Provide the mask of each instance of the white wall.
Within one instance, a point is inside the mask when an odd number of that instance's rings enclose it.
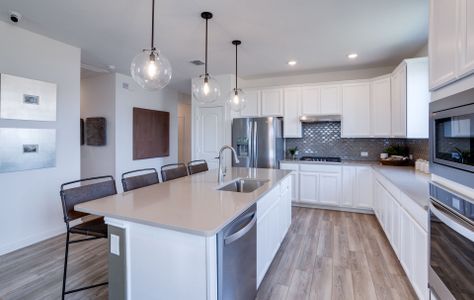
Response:
[[[58,88],[57,99],[57,122],[43,122],[4,120],[0,120],[0,127],[51,128],[57,128],[56,145],[56,167],[51,168],[0,174],[0,255],[53,236],[65,231],[65,227],[59,195],[60,184],[80,178],[80,141],[79,137],[80,99],[80,49],[68,45],[22,29],[0,21],[0,35],[1,39],[0,54],[0,72],[34,79],[47,81],[56,83]]]
[[[85,144],[81,146],[81,178],[108,175],[115,176],[115,74],[102,74],[102,75],[81,79],[81,116],[84,120],[88,117],[106,117],[106,146],[90,146]]]
[[[387,67],[383,67],[362,69],[339,71],[325,72],[281,76],[258,78],[249,78],[240,81],[243,88],[254,87],[259,87],[274,86],[298,84],[316,83],[325,82],[349,80],[364,79],[375,77],[391,73],[394,70],[395,66],[391,66]]]
[[[182,126],[181,131],[179,127],[178,128],[178,161],[186,163],[191,161],[191,100],[191,96],[183,93],[179,93],[178,96],[179,100],[178,101],[177,114],[178,112],[178,123],[181,119],[182,124],[178,126],[180,126]]]
[[[177,162],[178,142],[178,129],[177,116],[178,92],[168,88],[158,91],[153,92],[144,90],[135,83],[131,77],[120,74],[116,74],[115,105],[115,116],[116,124],[115,131],[116,148],[115,161],[117,186],[120,191],[122,186],[119,182],[122,173],[136,169],[151,167],[155,167],[159,171],[160,167],[165,164]],[[133,107],[137,107],[149,109],[166,111],[170,112],[170,156],[161,158],[156,158],[137,160],[133,160]],[[123,87],[123,84],[128,84],[128,89]]]

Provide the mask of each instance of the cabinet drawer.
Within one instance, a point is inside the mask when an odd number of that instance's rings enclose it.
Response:
[[[280,188],[275,188],[272,190],[260,199],[258,200],[257,205],[257,219],[259,219],[266,214],[269,209],[278,203],[280,196],[279,191],[280,193]]]
[[[280,163],[280,169],[286,170],[290,170],[297,171],[299,170],[299,164],[293,163],[295,164],[291,163]]]
[[[342,172],[342,166],[340,165],[332,165],[312,164],[301,164],[300,167],[300,171],[305,172],[309,172],[328,173],[338,173]]]

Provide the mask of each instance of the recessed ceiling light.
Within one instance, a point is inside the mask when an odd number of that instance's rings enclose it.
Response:
[[[346,56],[350,59],[354,59],[358,57],[358,54],[356,53],[351,53]]]
[[[288,60],[288,65],[293,66],[294,66],[298,63],[297,62],[296,60],[290,60],[289,62]]]

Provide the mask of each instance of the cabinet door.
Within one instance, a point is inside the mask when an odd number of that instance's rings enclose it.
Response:
[[[354,207],[359,208],[369,208],[369,209],[373,208],[373,193],[372,195],[373,190],[372,186],[373,182],[372,171],[371,167],[362,166],[358,166],[356,169],[356,177],[357,181],[356,185],[357,193],[356,192],[357,197],[354,203]]]
[[[340,206],[341,182],[341,177],[340,173],[338,174],[324,173],[320,173],[319,176],[318,194],[317,199],[319,203],[327,205]]]
[[[310,86],[306,87],[302,87],[301,111],[301,115],[316,115],[320,114],[320,87],[316,86]]]
[[[400,251],[398,256],[401,264],[403,268],[410,279],[412,271],[413,265],[413,253],[411,252],[411,248],[413,244],[413,234],[412,219],[403,208],[400,212],[400,233],[401,237],[400,244]]]
[[[299,200],[299,177],[297,173],[293,173],[289,176],[291,176],[291,201],[294,202],[298,202]]]
[[[356,177],[356,167],[352,166],[343,166],[342,177],[342,191],[343,189],[342,196],[341,205],[344,206],[349,207],[353,207],[354,203],[354,196],[356,189],[355,185]]]
[[[302,125],[300,121],[300,110],[301,92],[301,88],[284,88],[284,123],[283,121],[284,128],[283,133],[285,138],[302,138]]]
[[[261,116],[283,116],[283,98],[282,93],[283,95],[282,89],[265,89],[261,91]]]
[[[318,174],[314,173],[306,172],[300,172],[300,176],[299,180],[300,186],[300,201],[303,202],[316,203],[318,199],[317,200],[318,180]]]
[[[397,201],[392,197],[391,200],[392,200],[391,211],[391,238],[392,246],[394,250],[398,257],[399,257],[400,251],[400,214],[401,208]]]
[[[405,62],[392,73],[391,79],[391,137],[406,137],[406,97],[407,93],[406,86],[406,77],[407,71]]]
[[[470,0],[461,0],[459,12],[460,12],[460,51],[459,72],[458,77],[466,76],[474,71],[474,2]]]
[[[366,137],[370,136],[370,84],[367,82],[343,85],[342,92],[343,105],[342,122],[342,128],[341,137]]]
[[[323,115],[341,115],[341,85],[333,85],[331,86],[320,86],[320,113]]]
[[[456,60],[458,32],[458,14],[459,0],[430,0],[429,42],[430,90],[434,90],[456,79]]]
[[[371,82],[371,135],[377,137],[389,137],[391,134],[391,81],[389,76],[384,78],[378,79]]]
[[[247,102],[245,108],[241,110],[240,116],[243,117],[256,117],[260,116],[260,107],[259,103],[260,99],[260,91],[256,90],[247,90],[246,93],[245,98]]]
[[[413,243],[411,249],[413,257],[414,255],[413,264],[413,270],[412,274],[411,279],[412,284],[417,294],[420,299],[428,299],[429,291],[427,286],[428,284],[428,235],[426,231],[421,227],[412,219],[413,233]]]

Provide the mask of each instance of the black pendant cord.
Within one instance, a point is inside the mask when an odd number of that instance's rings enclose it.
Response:
[[[238,45],[236,42],[235,47],[235,55],[236,53],[235,58],[235,92],[237,92],[238,88],[238,58],[238,54],[237,47],[238,49]]]
[[[152,0],[152,23],[151,40],[151,50],[153,51],[155,50],[154,43],[154,18],[155,4],[155,0]]]
[[[238,91],[238,49],[237,49],[241,42],[240,40],[235,40],[231,42],[233,43],[231,44],[235,45],[235,92],[237,95]]]
[[[205,77],[209,76],[208,75],[208,20],[206,17],[206,22],[205,39]]]

